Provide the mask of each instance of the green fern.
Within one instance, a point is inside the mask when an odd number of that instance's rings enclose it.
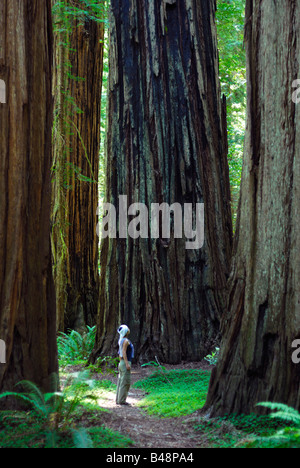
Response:
[[[81,371],[83,372],[72,373],[65,382],[61,392],[56,391],[49,393],[43,393],[35,383],[25,380],[20,382],[15,386],[21,386],[23,391],[24,392],[16,392],[8,391],[0,394],[0,399],[10,397],[18,399],[24,402],[37,412],[37,414],[46,419],[51,420],[51,415],[56,414],[57,416],[57,420],[61,422],[63,421],[67,422],[69,418],[79,404],[85,399],[94,400],[98,398],[92,394],[87,394],[87,390],[93,389],[95,382],[94,380],[90,379],[89,371]]]
[[[16,399],[20,400],[36,409],[39,413],[40,411],[40,405],[36,404],[36,402],[29,397],[31,396],[24,395],[20,393],[8,391],[9,392],[5,392],[0,395],[0,399],[5,398],[12,397]]]
[[[92,440],[87,431],[85,428],[81,428],[72,431],[73,433],[73,440],[76,448],[93,448],[93,444]]]
[[[88,327],[87,325],[86,332],[81,334],[75,330],[71,330],[67,333],[60,332],[57,340],[58,350],[58,354],[61,367],[77,361],[87,360],[93,349],[94,348],[96,332],[96,327]]]
[[[97,401],[97,396],[91,394],[87,394],[87,390],[93,389],[95,385],[95,381],[92,379],[90,379],[90,374],[88,370],[84,370],[84,371],[72,373],[66,381],[64,386],[63,393],[64,397],[65,421],[68,421],[69,417],[73,414],[76,408],[86,399],[90,400]]]
[[[300,448],[300,414],[297,410],[286,405],[285,404],[268,402],[261,402],[256,406],[261,406],[277,411],[269,415],[270,418],[276,418],[287,423],[290,422],[292,427],[288,426],[267,437],[257,437],[249,440],[243,447],[252,448],[258,447],[263,448]]]
[[[262,406],[272,410],[276,410],[278,411],[269,415],[272,418],[276,418],[280,419],[284,421],[290,421],[296,426],[300,428],[300,413],[295,409],[284,404],[278,403],[266,402],[262,402],[257,405],[258,406]]]
[[[59,392],[51,393],[40,396],[38,387],[35,386],[32,382],[26,381],[22,381],[20,384],[29,386],[31,383],[32,393],[28,393],[10,392],[12,391],[5,392],[0,395],[0,399],[10,397],[12,397],[21,401],[22,401],[36,411],[37,414],[43,418],[48,419],[51,413],[54,413],[58,408],[58,399],[62,398],[62,396]]]

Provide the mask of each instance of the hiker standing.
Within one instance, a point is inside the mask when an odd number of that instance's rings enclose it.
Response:
[[[131,366],[132,360],[134,356],[134,348],[132,343],[128,338],[130,332],[129,328],[125,325],[121,325],[118,330],[120,336],[118,344],[119,344],[119,357],[120,361],[119,366],[119,374],[117,387],[116,402],[119,405],[130,405],[126,401],[130,387],[131,383]]]

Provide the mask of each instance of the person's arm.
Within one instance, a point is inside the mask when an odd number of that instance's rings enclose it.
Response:
[[[123,348],[122,353],[123,351],[123,357],[127,370],[130,370],[131,368],[127,358],[127,350],[129,343],[128,339],[124,340]]]

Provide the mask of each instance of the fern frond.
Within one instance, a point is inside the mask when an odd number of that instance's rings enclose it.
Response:
[[[46,448],[57,448],[58,440],[58,436],[56,432],[54,431],[50,431],[46,432]]]
[[[81,429],[73,430],[73,438],[76,448],[93,448],[93,443],[86,429],[82,428]]]
[[[42,403],[44,403],[44,395],[36,384],[32,382],[27,380],[23,380],[23,381],[18,382],[16,386],[20,386],[23,387],[24,391],[24,393],[28,393],[35,401]]]
[[[289,421],[295,424],[300,427],[300,414],[295,414],[290,412],[282,411],[284,412],[278,411],[280,412],[270,414],[271,419],[272,418],[276,418],[280,419],[284,421]]]
[[[32,407],[39,413],[45,416],[47,415],[47,412],[44,406],[39,404],[33,397],[32,399],[32,395],[28,395],[20,393],[14,392],[5,392],[0,395],[0,398],[11,397],[21,400],[25,402]]]
[[[25,395],[20,394],[15,392],[5,392],[1,394],[0,395],[0,399],[8,397],[12,397],[18,399],[20,399],[30,404],[32,404],[32,400],[28,397]]]
[[[277,412],[273,413],[272,413],[268,416],[272,418],[277,418],[285,421],[289,421],[292,422],[298,426],[300,426],[300,413],[294,408],[288,406],[288,405],[280,403],[266,402],[262,402],[256,405],[258,406],[262,406],[272,410],[277,410]]]

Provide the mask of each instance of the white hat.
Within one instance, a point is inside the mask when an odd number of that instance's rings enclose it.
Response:
[[[120,342],[126,335],[129,331],[129,329],[127,325],[122,325],[117,329],[119,330],[117,330],[120,336],[119,342],[120,344]]]

